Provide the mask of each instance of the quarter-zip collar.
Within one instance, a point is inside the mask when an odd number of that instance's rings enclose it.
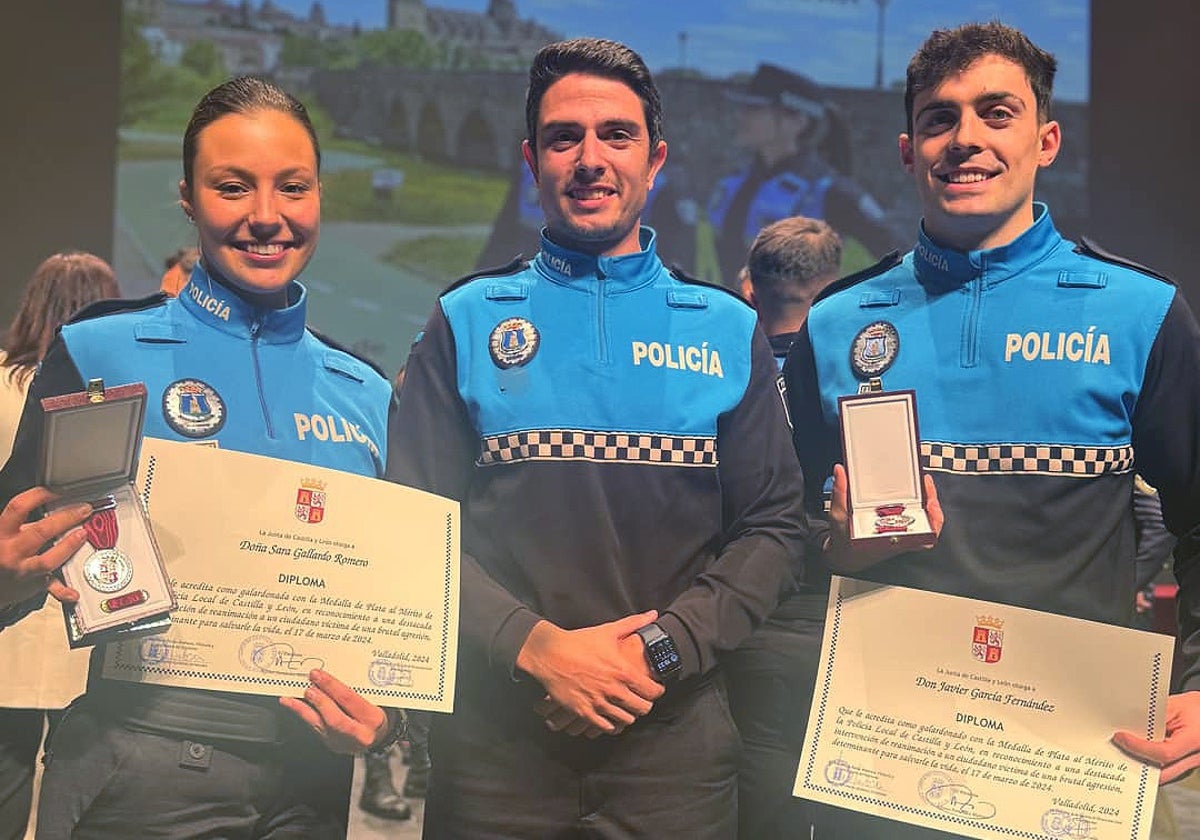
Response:
[[[245,300],[207,273],[202,264],[198,260],[187,283],[178,296],[183,307],[198,320],[217,330],[245,339],[257,338],[260,343],[277,344],[292,343],[299,340],[304,332],[306,312],[306,289],[294,280],[287,289],[289,305],[281,309],[256,306]]]
[[[642,225],[639,233],[640,251],[624,255],[596,257],[566,249],[552,242],[543,228],[541,239],[541,250],[533,262],[536,269],[553,282],[575,286],[603,279],[607,294],[615,294],[634,290],[653,282],[662,264],[655,251],[656,234],[651,228]]]
[[[1034,202],[1034,223],[1011,243],[997,248],[964,252],[938,246],[926,234],[922,224],[918,243],[913,253],[914,270],[920,283],[932,292],[944,292],[963,285],[982,275],[984,287],[989,288],[1025,272],[1051,254],[1063,241],[1053,224],[1045,203]]]

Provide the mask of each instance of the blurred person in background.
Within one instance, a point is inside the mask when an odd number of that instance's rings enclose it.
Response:
[[[816,570],[805,569],[805,578],[797,581],[797,590],[785,597],[772,615],[740,646],[720,659],[726,677],[731,711],[744,748],[738,768],[738,840],[808,837],[808,802],[791,796],[818,668],[829,582]],[[793,215],[764,227],[754,240],[740,274],[740,293],[753,305],[780,368],[818,295],[837,279],[843,251],[842,237],[822,220]]]
[[[844,117],[827,99],[821,87],[806,77],[772,64],[760,64],[744,88],[728,92],[729,98],[741,106],[735,144],[751,156],[745,168],[721,179],[707,209],[721,282],[732,285],[748,249],[762,227],[796,214],[826,220],[845,240],[842,275],[865,267],[882,255],[901,246],[903,238],[890,227],[880,204],[852,178],[851,139]],[[714,279],[698,265],[696,270],[706,279]]]
[[[68,649],[58,602],[51,602],[0,636],[0,668],[6,676],[0,684],[0,840],[24,837],[33,799],[36,759],[42,739],[45,715],[63,708],[86,687],[88,652]],[[0,451],[5,459],[9,456],[30,381],[59,327],[78,310],[98,300],[121,296],[112,268],[98,256],[80,252],[55,253],[40,264],[26,286],[16,314],[5,335],[0,356]]]
[[[199,249],[195,247],[182,247],[164,261],[165,270],[161,280],[160,290],[171,297],[176,297],[187,283],[193,268],[200,255]]]
[[[6,459],[11,449],[27,388],[38,365],[45,354],[59,327],[81,308],[98,300],[120,297],[120,292],[112,269],[104,260],[91,254],[79,252],[53,254],[40,264],[26,286],[17,312],[4,337],[0,372],[0,446]]]
[[[1138,474],[1134,482],[1133,505],[1136,542],[1136,611],[1133,626],[1140,629],[1155,630],[1155,585],[1162,583],[1168,584],[1175,583],[1172,571],[1172,553],[1177,540],[1167,529],[1162,516],[1162,505],[1157,491]]]
[[[747,264],[739,273],[739,292],[756,309],[759,323],[770,342],[778,365],[782,367],[791,343],[805,322],[809,309],[824,289],[838,279],[843,250],[843,239],[829,224],[819,219],[793,215],[764,227],[755,238],[747,256]]]

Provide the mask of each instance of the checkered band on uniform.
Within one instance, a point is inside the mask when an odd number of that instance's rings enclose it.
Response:
[[[1038,444],[1000,444],[960,445],[936,442],[921,442],[922,463],[926,470],[967,474],[1033,474],[1084,477],[1132,472],[1134,454],[1132,446],[1106,447],[1093,447]]]
[[[677,466],[714,467],[717,463],[716,438],[711,436],[681,436],[572,430],[532,430],[484,437],[477,466],[489,466],[526,461],[551,460],[571,460]]]

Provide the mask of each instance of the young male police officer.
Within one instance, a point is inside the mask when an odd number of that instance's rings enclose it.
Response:
[[[675,278],[655,255],[655,235],[638,217],[665,156],[658,94],[643,61],[624,45],[590,38],[549,45],[537,55],[530,72],[524,157],[534,174],[547,224],[536,259],[464,281],[443,295],[410,357],[390,437],[389,477],[463,502],[462,642],[455,714],[436,721],[432,735],[433,771],[425,815],[427,832],[436,837],[649,837],[732,838],[735,833],[737,740],[715,659],[747,637],[790,586],[805,535],[800,474],[791,447],[772,354],[750,308],[730,293]]]
[[[946,522],[935,549],[891,557],[863,556],[849,550],[845,527],[845,473],[836,467],[830,544],[824,558],[832,569],[884,582],[1003,602],[1114,624],[1128,624],[1133,601],[1134,531],[1130,500],[1135,470],[1161,489],[1165,522],[1180,539],[1175,565],[1181,587],[1182,689],[1168,701],[1166,741],[1154,744],[1122,732],[1113,740],[1132,755],[1162,765],[1164,783],[1200,764],[1200,559],[1195,531],[1200,522],[1200,331],[1177,289],[1148,271],[1060,238],[1044,205],[1033,202],[1035,174],[1056,159],[1061,130],[1048,116],[1055,60],[1014,29],[993,23],[934,32],[910,62],[905,102],[909,130],[899,140],[902,165],[914,176],[925,215],[915,250],[848,281],[815,306],[785,365],[797,452],[810,480],[808,506],[816,510],[821,480],[841,457],[836,434],[836,398],[879,376],[885,390],[914,388],[917,394],[923,467],[934,474]],[[903,826],[831,809],[818,822],[817,837],[908,837]],[[884,357],[869,359],[860,339],[868,331],[883,338]]]

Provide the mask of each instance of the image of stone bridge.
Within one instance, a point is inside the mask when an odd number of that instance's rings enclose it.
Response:
[[[362,69],[342,71],[317,71],[308,83],[321,106],[334,118],[339,134],[466,168],[507,171],[520,164],[519,145],[525,135],[524,100],[527,78],[524,72],[464,72],[391,69]],[[666,71],[656,77],[664,105],[664,122],[670,162],[673,184],[685,183],[689,193],[701,203],[708,198],[718,178],[745,164],[745,153],[733,146],[739,107],[725,95],[737,83],[682,76]],[[854,177],[902,229],[915,224],[919,212],[913,187],[898,163],[897,136],[904,128],[902,90],[827,88],[827,96],[848,127],[849,141],[845,156]],[[1038,196],[1053,208],[1057,225],[1068,237],[1087,233],[1087,104],[1056,103],[1053,115],[1063,126],[1064,145],[1056,163],[1039,177]]]

